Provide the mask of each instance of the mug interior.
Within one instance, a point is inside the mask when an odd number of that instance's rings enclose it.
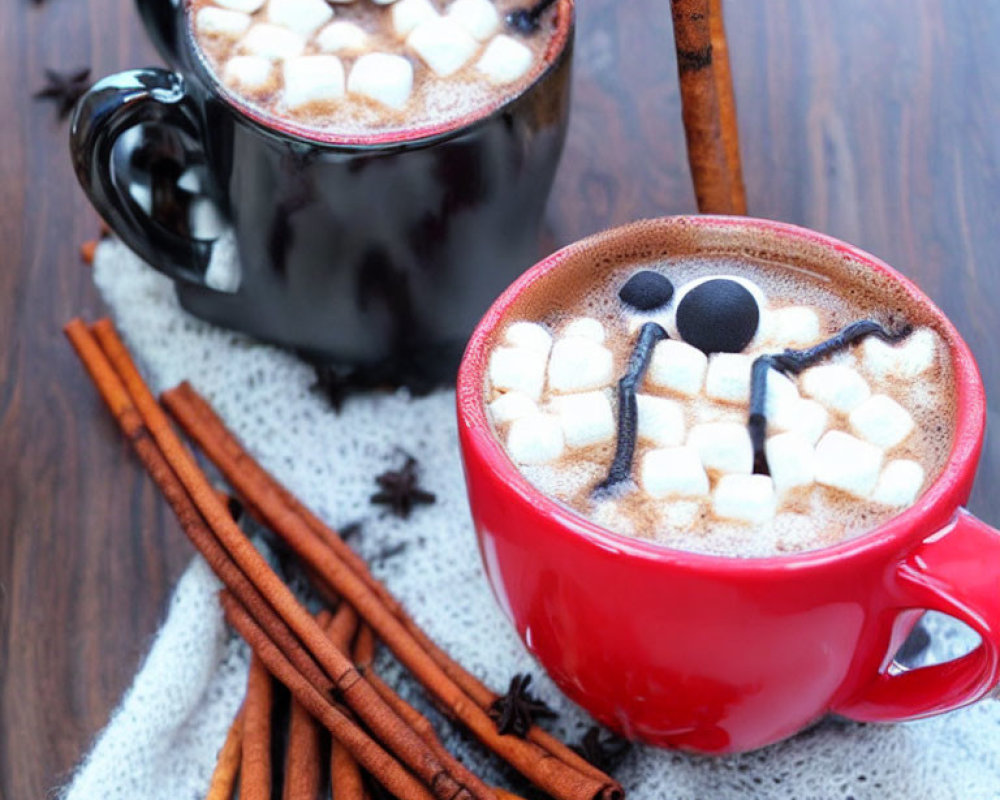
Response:
[[[471,337],[460,368],[457,400],[460,423],[468,428],[470,444],[497,479],[511,486],[523,500],[548,516],[558,519],[569,534],[587,537],[595,543],[641,557],[703,565],[727,571],[757,570],[767,566],[785,568],[818,564],[868,549],[896,546],[933,509],[952,501],[956,485],[971,484],[981,445],[985,416],[985,396],[978,369],[966,343],[946,316],[913,283],[876,257],[831,237],[793,225],[745,217],[679,216],[637,222],[583,239],[560,250],[528,270],[502,294],[484,316]],[[552,306],[551,297],[575,296],[588,271],[685,255],[734,255],[796,267],[849,282],[859,270],[865,271],[866,283],[873,283],[916,312],[913,322],[932,326],[946,342],[953,365],[955,424],[952,446],[943,470],[912,506],[868,532],[827,547],[779,556],[737,557],[683,551],[609,531],[542,493],[525,479],[509,457],[487,421],[484,392],[486,367],[497,333],[515,307],[519,317],[532,318],[532,307]]]
[[[189,55],[190,67],[196,71],[205,85],[210,87],[236,113],[257,127],[267,131],[317,144],[335,146],[350,149],[377,148],[397,146],[420,146],[461,133],[493,117],[529,93],[556,68],[571,41],[574,24],[575,0],[557,0],[556,13],[556,32],[544,57],[544,63],[533,80],[518,93],[479,108],[466,115],[437,124],[367,135],[347,135],[318,130],[274,116],[252,106],[224,85],[207,63],[194,37],[186,3],[184,9],[183,36]]]

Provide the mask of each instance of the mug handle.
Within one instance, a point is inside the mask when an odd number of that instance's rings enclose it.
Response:
[[[926,539],[898,565],[890,580],[897,603],[897,614],[920,609],[934,610],[956,618],[970,627],[981,637],[981,643],[968,654],[944,663],[901,671],[899,665],[891,664],[855,697],[832,710],[836,713],[862,722],[891,722],[922,718],[968,705],[988,695],[1000,681],[1000,582],[994,565],[1000,563],[1000,533],[961,508],[949,525]]]
[[[74,111],[70,133],[70,148],[76,174],[83,189],[99,213],[122,240],[145,261],[171,278],[204,287],[213,242],[182,235],[168,229],[150,216],[123,187],[123,176],[116,176],[113,161],[115,146],[124,133],[136,126],[144,123],[173,128],[199,147],[201,131],[196,104],[187,91],[183,77],[176,73],[158,68],[145,68],[115,74],[98,82],[79,101]]]

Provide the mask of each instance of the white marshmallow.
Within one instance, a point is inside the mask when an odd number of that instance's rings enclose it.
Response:
[[[770,310],[768,316],[766,336],[767,341],[785,347],[802,347],[817,343],[821,338],[819,317],[814,309],[802,306],[793,306]]]
[[[914,378],[933,366],[936,360],[937,342],[937,335],[928,328],[919,328],[902,341],[895,344],[889,344],[874,336],[867,337],[862,343],[862,362],[865,369],[874,377],[880,379],[890,376],[906,379]]]
[[[531,66],[533,59],[533,53],[528,47],[509,36],[501,34],[494,37],[487,46],[476,65],[476,69],[490,80],[493,84],[504,84],[512,82],[520,78],[527,73]]]
[[[290,108],[296,108],[312,102],[332,101],[340,98],[345,94],[345,78],[343,66],[339,58],[331,55],[312,55],[298,57],[284,62],[284,102]]]
[[[706,470],[722,473],[751,474],[753,466],[753,452],[752,443],[746,425],[738,422],[713,422],[693,426],[688,433],[687,444],[696,450]]]
[[[349,52],[356,52],[365,49],[368,37],[367,33],[359,26],[351,22],[338,20],[331,23],[322,29],[316,38],[316,44],[321,51],[330,53]]]
[[[592,521],[605,528],[624,535],[634,536],[636,532],[634,524],[629,516],[624,513],[617,502],[610,500],[596,503],[592,508],[588,516]]]
[[[559,332],[564,336],[580,336],[601,344],[605,341],[606,334],[604,326],[598,320],[587,317],[583,317],[572,320]]]
[[[460,26],[449,18],[436,16],[420,23],[408,36],[407,43],[438,76],[445,77],[451,75],[460,69],[472,56],[478,48],[476,41]]]
[[[249,54],[273,60],[286,59],[300,55],[305,49],[306,43],[305,38],[285,27],[266,23],[261,23],[253,26],[241,41],[241,48]]]
[[[558,392],[573,392],[601,388],[610,384],[613,379],[613,355],[611,351],[589,339],[577,336],[560,337],[553,346],[548,367],[548,377],[550,388]]]
[[[563,430],[554,416],[541,413],[520,418],[512,422],[508,432],[507,450],[512,460],[520,464],[543,464],[556,460],[562,455],[564,448]]]
[[[870,397],[871,393],[870,387],[863,377],[853,368],[843,364],[828,364],[809,368],[802,373],[800,379],[800,386],[803,393],[817,400],[829,409],[843,413],[848,413]]]
[[[486,40],[495,33],[500,24],[500,17],[493,3],[488,0],[455,0],[447,9],[447,15],[462,27],[472,37],[481,42]]]
[[[708,397],[725,402],[743,404],[747,404],[749,400],[752,365],[755,357],[741,354],[716,353],[709,358],[705,384],[705,393]]]
[[[365,96],[391,108],[402,109],[406,104],[412,91],[413,81],[413,69],[411,64],[406,58],[397,55],[381,53],[368,53],[358,58],[350,72],[347,87],[350,93]]]
[[[825,407],[815,400],[800,399],[798,403],[789,406],[785,411],[772,417],[768,415],[768,427],[780,431],[795,432],[805,437],[813,446],[826,430],[829,420],[829,413]]]
[[[509,325],[504,332],[504,339],[509,345],[524,347],[534,350],[548,356],[552,343],[552,337],[544,326],[534,323],[521,321]]]
[[[439,16],[433,5],[427,0],[400,0],[394,4],[391,12],[394,31],[398,37],[405,38],[420,24],[425,21]]]
[[[769,425],[774,423],[777,428],[780,424],[788,424],[784,421],[790,420],[798,410],[801,400],[796,384],[783,374],[773,369],[769,369],[767,373],[766,385],[765,412]],[[782,423],[774,422],[781,419]]]
[[[495,425],[502,425],[525,416],[538,413],[538,407],[531,397],[519,391],[511,391],[501,395],[488,405],[488,410]]]
[[[645,492],[654,497],[681,496],[703,496],[709,493],[709,481],[696,450],[690,447],[683,446],[646,451],[640,466],[640,484]]]
[[[304,37],[309,37],[318,29],[333,17],[333,11],[325,0],[269,0],[267,11],[267,16],[270,21],[278,25],[282,25]]]
[[[870,496],[876,484],[884,455],[879,448],[843,432],[834,430],[826,433],[817,444],[815,452],[815,480],[824,485],[842,490],[857,497],[866,498]]]
[[[255,56],[235,56],[227,62],[224,72],[224,80],[227,84],[236,85],[246,90],[259,89],[269,84],[272,77],[273,64],[270,60]]]
[[[769,437],[765,444],[765,452],[770,473],[776,489],[779,491],[812,484],[814,479],[814,450],[813,443],[800,433],[788,432]]]
[[[684,441],[686,430],[683,410],[680,404],[672,400],[647,394],[638,394],[636,398],[638,411],[638,421],[637,432],[639,438],[647,440],[660,447],[671,447],[681,445]]]
[[[655,348],[647,372],[646,379],[656,386],[666,388],[687,396],[699,395],[703,384],[708,362],[707,356],[695,347],[675,339],[669,339],[658,343]]]
[[[889,449],[899,444],[906,439],[915,427],[914,421],[908,411],[887,395],[874,395],[853,410],[849,416],[849,422],[853,431],[861,437],[883,449]]]
[[[889,462],[883,470],[872,496],[873,500],[881,504],[898,507],[909,506],[915,501],[923,485],[925,478],[924,470],[918,462],[906,459],[900,459]]]
[[[716,516],[727,519],[759,524],[765,522],[773,517],[776,511],[776,501],[774,485],[770,476],[750,474],[752,475],[725,475],[719,481],[713,495],[713,510]]]
[[[489,363],[489,377],[494,389],[502,391],[517,391],[521,392],[536,402],[540,399],[544,386],[545,379],[546,357],[539,352],[522,347],[497,347],[492,352]]]
[[[248,14],[211,7],[204,7],[198,11],[195,20],[195,26],[198,33],[206,35],[214,35],[237,38],[247,30],[251,23],[251,18]]]
[[[702,511],[702,502],[689,500],[675,500],[662,505],[661,519],[664,526],[671,530],[677,531],[690,529],[698,520]]]
[[[606,394],[601,391],[594,391],[554,397],[551,404],[562,427],[564,438],[567,446],[577,448],[614,440],[616,426],[610,403]]]
[[[215,4],[225,8],[249,14],[259,9],[264,4],[265,0],[214,0]]]

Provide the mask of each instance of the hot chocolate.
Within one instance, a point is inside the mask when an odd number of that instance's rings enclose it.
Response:
[[[952,447],[954,421],[952,371],[944,341],[929,319],[892,284],[850,272],[813,270],[809,264],[748,252],[648,257],[639,243],[634,253],[594,252],[590,269],[578,268],[526,292],[498,329],[491,350],[485,397],[492,428],[525,478],[541,491],[610,530],[687,550],[731,556],[765,556],[824,547],[867,532],[913,503],[940,472]]]
[[[541,74],[566,27],[559,30],[555,8],[544,13],[537,30],[527,33],[506,22],[506,15],[525,6],[521,0],[244,0],[189,0],[188,9],[191,33],[206,64],[234,97],[269,119],[313,131],[350,137],[402,131],[409,132],[462,124],[497,107],[524,90]]]

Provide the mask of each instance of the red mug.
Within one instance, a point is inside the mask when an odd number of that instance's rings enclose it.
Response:
[[[631,224],[568,246],[528,270],[498,298],[474,331],[460,369],[457,394],[460,442],[471,510],[485,571],[497,599],[527,647],[564,692],[606,726],[631,739],[702,753],[723,754],[755,749],[791,736],[830,712],[858,721],[889,722],[920,718],[958,708],[987,696],[1000,680],[1000,534],[965,511],[984,435],[985,397],[976,362],[952,324],[915,285],[877,258],[838,240],[794,226],[764,220],[704,216],[667,218]],[[543,291],[562,270],[595,268],[594,243],[625,249],[639,235],[669,248],[681,240],[687,252],[746,252],[780,260],[787,254],[821,272],[823,263],[886,275],[935,322],[947,341],[954,366],[956,408],[954,445],[942,473],[913,505],[866,535],[823,549],[770,558],[719,557],[675,550],[608,531],[542,494],[522,477],[489,427],[484,407],[484,381],[491,336],[512,303],[527,292]],[[938,611],[962,621],[978,633],[982,644],[965,656],[937,665],[905,670],[892,657],[924,609]]]

